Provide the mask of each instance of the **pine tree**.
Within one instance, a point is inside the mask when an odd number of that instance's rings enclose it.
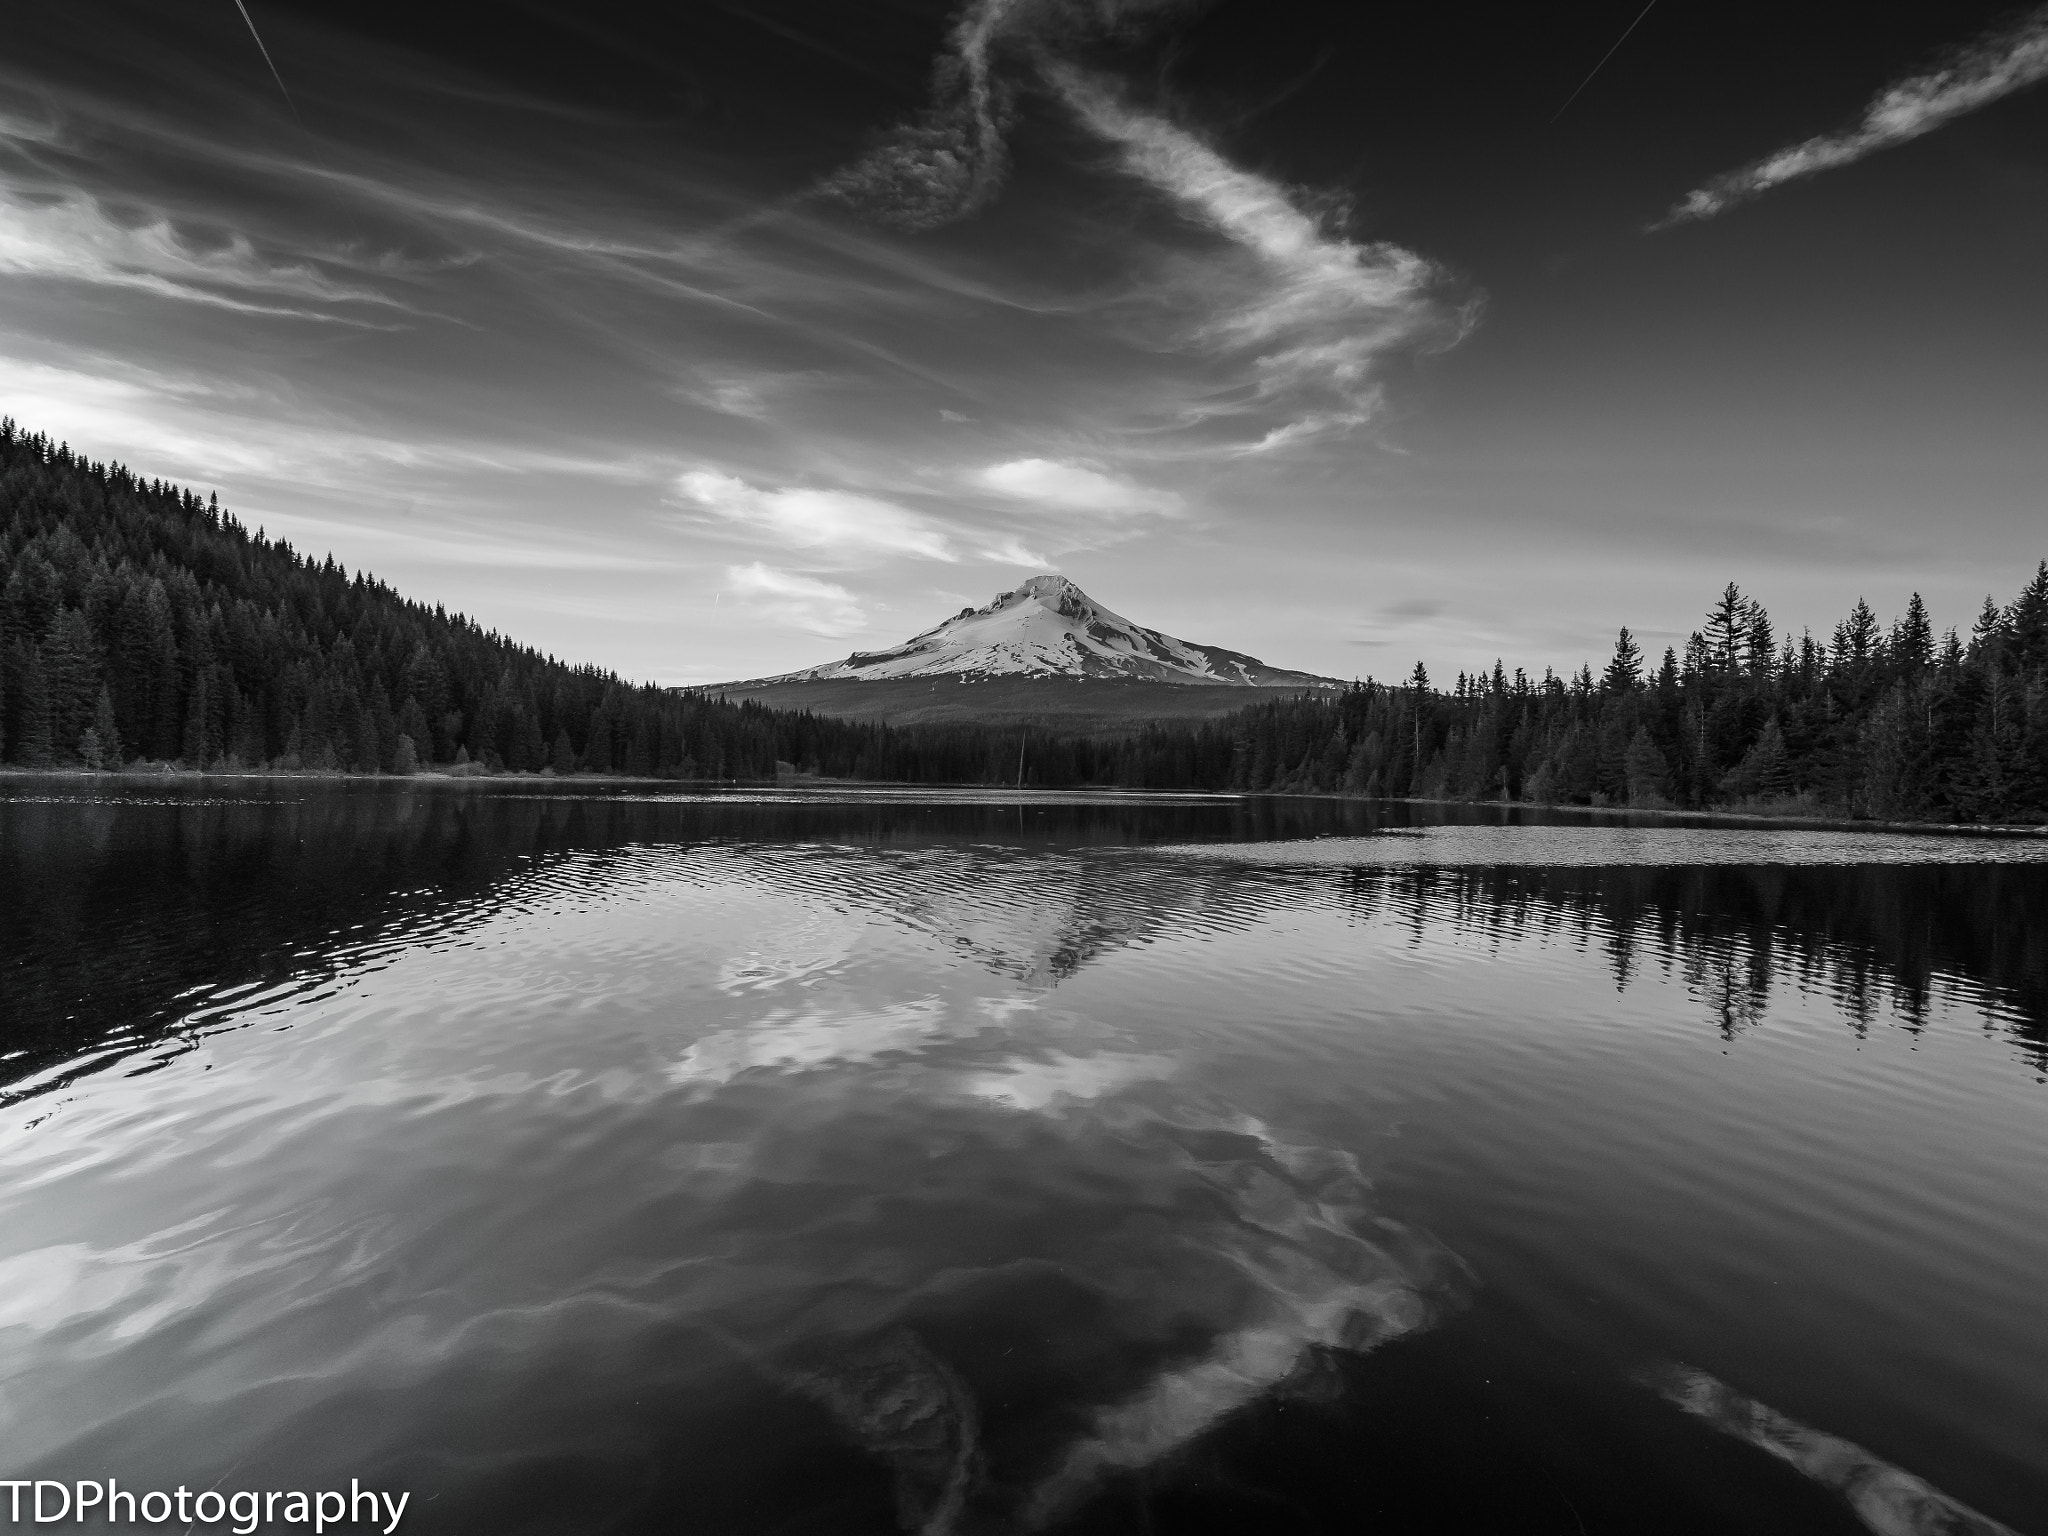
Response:
[[[1917,672],[1932,666],[1934,659],[1934,645],[1932,625],[1921,595],[1915,591],[1910,597],[1906,613],[1893,630],[1889,647],[1894,667],[1905,672]]]
[[[55,758],[49,695],[39,649],[30,649],[20,653],[15,669],[18,685],[16,760],[25,766],[38,768],[51,766]]]
[[[1688,637],[1680,672],[1681,683],[1689,685],[1700,683],[1713,671],[1712,654],[1705,636],[1699,631],[1694,631]]]
[[[136,731],[151,757],[169,759],[178,755],[183,723],[178,650],[169,600],[162,582],[152,578],[142,596],[141,609],[143,636],[138,682],[143,714]]]
[[[1420,782],[1423,769],[1423,727],[1425,704],[1429,697],[1429,676],[1423,663],[1418,660],[1410,677],[1409,686],[1413,694],[1413,721],[1408,783],[1411,789]]]
[[[1708,615],[1703,632],[1705,671],[1725,677],[1737,674],[1746,654],[1749,632],[1751,606],[1736,584],[1730,581]]]
[[[2048,667],[2048,559],[2037,565],[2036,573],[2007,611],[2004,625],[2015,661],[2024,671]]]
[[[98,682],[96,659],[97,646],[85,615],[76,608],[64,608],[57,614],[41,647],[51,740],[58,758],[68,757],[77,746],[84,731],[91,726]]]
[[[1628,746],[1625,763],[1628,803],[1631,807],[1654,808],[1670,805],[1672,790],[1668,762],[1645,727],[1638,727]]]
[[[1865,600],[1859,596],[1848,618],[1837,626],[1834,639],[1835,660],[1838,666],[1859,668],[1875,659],[1879,646],[1880,628],[1875,616]]]
[[[1601,688],[1604,693],[1612,695],[1634,692],[1641,685],[1643,660],[1641,651],[1629,629],[1624,625],[1619,631],[1613,655],[1602,677]]]
[[[1773,677],[1776,653],[1773,627],[1766,610],[1760,602],[1752,598],[1746,600],[1745,609],[1746,634],[1744,639],[1746,672],[1753,678],[1766,683]]]
[[[1595,747],[1594,786],[1600,802],[1610,804],[1627,803],[1630,797],[1627,763],[1633,720],[1622,708],[1610,707],[1594,729]]]
[[[548,752],[536,714],[530,709],[522,707],[517,724],[517,736],[518,766],[524,771],[536,771],[548,762]]]
[[[625,772],[636,777],[648,777],[653,774],[654,758],[650,733],[645,719],[636,723],[629,738],[623,766]]]
[[[1790,795],[1796,786],[1780,723],[1774,715],[1737,765],[1722,780],[1719,787],[1721,794],[1732,799],[1777,799]]]
[[[1985,689],[1971,736],[1968,759],[1961,775],[1961,798],[1975,820],[1996,822],[2010,820],[2021,807],[2021,800],[2029,775],[2025,758],[2025,725],[2022,717],[2023,695],[2014,682],[1995,666],[1987,670]]]
[[[1991,596],[1987,595],[1973,627],[1972,636],[1967,653],[1968,659],[1980,665],[1987,665],[2002,657],[2007,639],[2006,616]]]
[[[1668,699],[1674,699],[1680,683],[1680,670],[1676,651],[1667,645],[1660,665],[1657,680],[1658,693]]]
[[[1928,752],[1925,702],[1918,696],[1925,692],[1925,682],[1909,677],[1888,690],[1866,718],[1859,732],[1860,803],[1871,815],[1888,820],[1918,815],[1925,809],[1922,779]]]
[[[397,713],[395,724],[398,733],[410,737],[414,743],[416,753],[431,751],[433,738],[426,713],[415,695],[408,693]]]
[[[395,771],[398,736],[402,733],[381,676],[374,676],[371,681],[366,705],[374,748],[375,765],[379,771]],[[415,738],[415,756],[417,752],[417,738]]]
[[[94,710],[91,727],[104,760],[108,766],[118,766],[124,761],[123,746],[110,690],[104,685],[99,692]]]
[[[583,766],[588,772],[609,773],[612,767],[611,740],[612,726],[602,704],[592,710],[583,756]]]
[[[190,767],[203,768],[210,760],[208,751],[209,739],[208,719],[211,703],[211,670],[200,671],[195,679],[187,700],[185,725],[178,756]]]

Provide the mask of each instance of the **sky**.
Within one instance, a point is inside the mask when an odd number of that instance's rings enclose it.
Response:
[[[595,0],[16,0],[0,65],[0,410],[91,455],[213,492],[242,520],[561,657],[675,685],[761,676],[889,645],[1050,569],[1140,624],[1336,677],[1600,663],[1624,622],[1655,652],[1683,641],[1728,580],[1767,605],[1780,631],[1828,630],[1860,595],[1888,620],[1919,590],[1940,626],[1968,627],[1987,593],[2010,599],[2048,547],[2048,7],[1812,4],[1314,5],[1278,0],[695,0],[650,7]]]

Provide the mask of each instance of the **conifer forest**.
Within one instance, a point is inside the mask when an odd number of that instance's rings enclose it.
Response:
[[[692,780],[772,779],[779,769],[873,781],[1316,793],[1981,823],[2048,822],[2048,561],[2003,605],[1989,597],[1967,634],[1937,632],[1917,594],[1888,624],[1861,601],[1827,636],[1779,634],[1764,608],[1730,582],[1684,647],[1649,656],[1623,627],[1604,666],[1567,677],[1492,666],[1434,683],[1419,665],[1407,679],[1263,703],[1215,721],[1155,723],[1123,734],[1073,735],[1052,718],[1031,729],[970,723],[893,727],[741,705],[568,664],[245,527],[210,498],[85,458],[10,421],[0,423],[0,761],[20,769],[151,767],[404,775],[429,770],[614,774]]]

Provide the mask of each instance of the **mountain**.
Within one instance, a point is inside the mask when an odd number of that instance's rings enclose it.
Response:
[[[891,650],[854,653],[845,659],[790,673],[724,685],[711,691],[749,693],[783,684],[951,678],[980,681],[1004,678],[1108,680],[1222,688],[1342,688],[1340,680],[1274,667],[1242,653],[1185,641],[1140,625],[1102,606],[1064,576],[1035,576],[981,608],[968,608]]]

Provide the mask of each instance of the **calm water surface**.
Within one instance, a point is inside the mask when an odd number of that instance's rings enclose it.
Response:
[[[407,1532],[1929,1532],[2048,1531],[2048,846],[2038,841],[1578,824],[1309,801],[591,796],[400,787],[97,795],[18,781],[0,808],[0,1476],[161,1487],[410,1489]]]

